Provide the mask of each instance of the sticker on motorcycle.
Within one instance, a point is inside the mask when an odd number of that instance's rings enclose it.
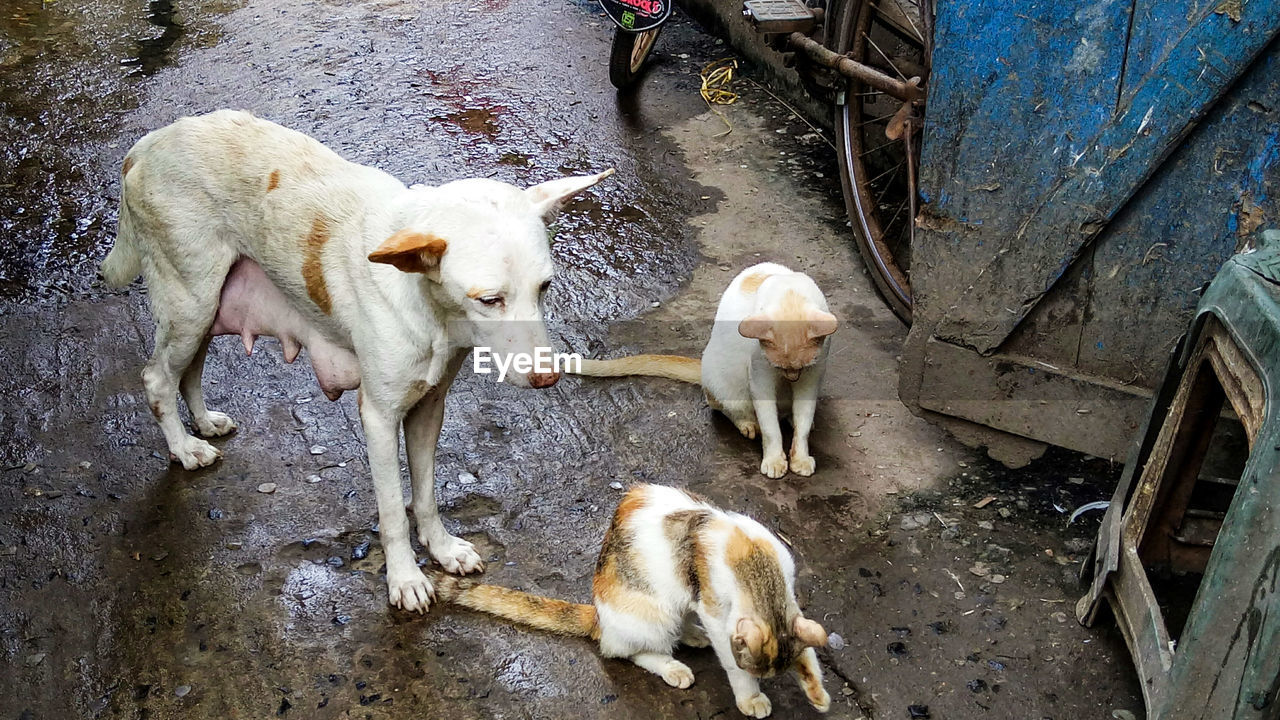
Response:
[[[668,0],[600,0],[601,6],[617,26],[627,31],[640,32],[652,29],[664,22],[672,11],[672,3]]]

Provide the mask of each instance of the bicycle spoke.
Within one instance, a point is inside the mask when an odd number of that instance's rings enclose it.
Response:
[[[895,178],[896,176],[896,171],[903,167],[905,160],[904,160],[888,170],[873,178],[867,181],[867,185],[874,183],[891,172],[895,172]],[[892,177],[885,187],[891,186],[893,177]]]
[[[898,70],[896,66],[868,34],[864,32],[863,35],[864,37],[889,66],[893,68],[895,73],[904,81],[908,79]]]
[[[889,141],[859,154],[860,158],[882,149],[888,147],[897,143],[899,141],[893,140]]]

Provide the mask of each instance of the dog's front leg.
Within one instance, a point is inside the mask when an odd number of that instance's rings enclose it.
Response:
[[[385,555],[389,596],[391,604],[410,611],[426,612],[434,595],[434,590],[430,582],[417,565],[415,555],[410,544],[408,519],[405,512],[399,465],[399,436],[400,414],[379,406],[371,397],[361,395],[360,413],[366,438],[368,455],[379,515],[380,536]]]
[[[483,570],[483,562],[471,543],[448,533],[444,527],[438,511],[435,495],[434,460],[436,447],[443,422],[447,385],[438,385],[426,394],[407,415],[404,422],[405,439],[412,485],[412,510],[417,521],[419,541],[425,546],[432,557],[449,573],[462,574]]]

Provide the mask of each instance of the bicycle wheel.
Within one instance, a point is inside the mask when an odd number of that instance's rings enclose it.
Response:
[[[918,133],[923,125],[923,108],[912,106],[853,79],[845,87],[845,102],[836,107],[835,119],[839,165],[848,215],[854,228],[858,248],[882,296],[899,318],[910,325],[913,300],[910,281],[910,263],[917,205],[920,143]],[[849,0],[837,21],[834,50],[904,81],[917,76],[922,84],[928,80],[932,42],[932,0]]]
[[[610,82],[619,90],[627,89],[636,81],[653,47],[662,26],[639,32],[632,32],[616,28],[611,48],[609,67]]]

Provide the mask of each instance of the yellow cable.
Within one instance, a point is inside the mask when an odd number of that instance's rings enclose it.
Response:
[[[739,62],[733,58],[723,58],[707,64],[700,73],[701,83],[700,93],[710,110],[720,117],[727,127],[725,132],[714,137],[721,137],[732,132],[732,125],[714,105],[726,105],[735,103],[739,95],[730,88]]]

